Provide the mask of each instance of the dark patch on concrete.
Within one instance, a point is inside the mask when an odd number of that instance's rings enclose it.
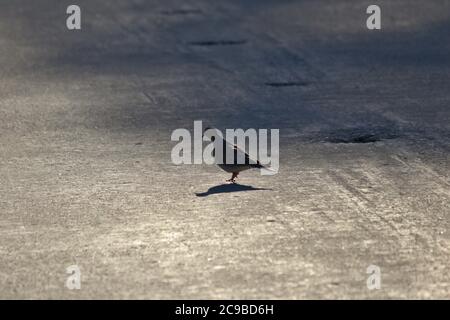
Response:
[[[203,12],[202,10],[198,9],[175,9],[173,10],[165,10],[161,11],[161,14],[169,16],[182,15],[193,15],[202,14]]]
[[[309,83],[302,81],[289,81],[285,82],[266,82],[265,84],[266,86],[275,87],[301,87],[308,86],[309,84]]]
[[[208,41],[199,41],[189,42],[189,45],[196,46],[225,46],[238,45],[242,45],[247,43],[247,40],[212,40]]]
[[[354,144],[374,143],[380,141],[394,139],[399,137],[399,133],[395,130],[387,128],[353,128],[349,129],[344,129],[329,133],[326,134],[320,138],[320,141],[325,142],[333,143]]]

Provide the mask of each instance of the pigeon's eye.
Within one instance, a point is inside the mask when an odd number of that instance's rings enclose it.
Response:
[[[215,137],[213,135],[211,138],[212,143],[213,142],[215,141]]]

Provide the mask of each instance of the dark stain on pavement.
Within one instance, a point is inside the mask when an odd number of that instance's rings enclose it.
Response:
[[[396,130],[387,128],[352,128],[350,129],[343,129],[328,133],[319,135],[320,137],[318,140],[322,142],[335,143],[352,144],[356,144],[373,143],[385,140],[397,139],[400,135]]]
[[[302,81],[289,81],[285,82],[266,82],[265,84],[266,86],[275,87],[299,87],[308,86],[309,84],[309,83]]]
[[[169,16],[182,15],[189,15],[202,14],[203,12],[202,10],[196,9],[175,9],[173,10],[165,10],[161,11],[161,14]]]
[[[210,40],[206,41],[197,41],[189,42],[189,45],[196,46],[225,46],[238,45],[242,45],[247,43],[247,40]]]

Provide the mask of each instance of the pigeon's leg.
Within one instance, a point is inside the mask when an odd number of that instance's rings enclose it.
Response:
[[[235,181],[239,173],[240,172],[233,172],[232,175],[231,179],[227,180],[227,182],[235,183],[237,181]]]

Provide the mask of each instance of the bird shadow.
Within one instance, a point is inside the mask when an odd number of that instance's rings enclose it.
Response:
[[[215,186],[210,188],[205,192],[199,193],[194,193],[199,197],[205,197],[214,194],[228,193],[237,192],[248,191],[267,190],[271,190],[273,189],[261,188],[257,188],[247,185],[243,185],[235,183],[233,184],[223,184]]]

